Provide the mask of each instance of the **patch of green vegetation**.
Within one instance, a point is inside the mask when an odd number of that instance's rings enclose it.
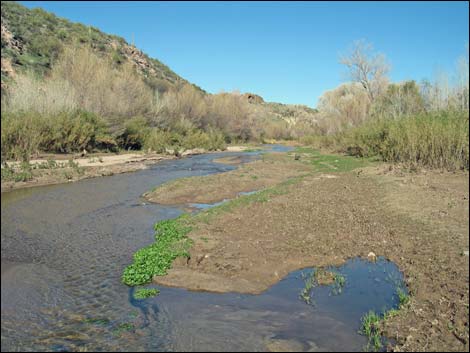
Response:
[[[130,331],[134,329],[136,329],[135,328],[134,324],[128,322],[117,325],[117,327],[112,330],[114,331],[112,331],[114,335],[119,335],[123,332]]]
[[[384,315],[384,320],[387,320],[399,315],[400,311],[397,309],[392,309],[390,310],[385,312]]]
[[[135,291],[134,296],[135,299],[144,299],[152,297],[158,296],[160,292],[159,290],[154,288],[150,289],[144,288],[140,288]]]
[[[379,351],[382,347],[381,329],[380,328],[381,321],[381,317],[372,311],[369,311],[361,320],[361,333],[365,335],[368,339],[368,343],[366,347],[366,351]]]
[[[316,285],[315,271],[308,275],[307,275],[303,273],[301,274],[302,278],[303,279],[305,284],[303,289],[302,289],[300,293],[300,297],[305,303],[309,305],[312,304],[312,300],[311,293],[312,290]]]
[[[399,299],[399,307],[401,308],[405,306],[409,303],[410,299],[409,295],[401,288],[399,286],[397,289],[397,295]]]
[[[68,162],[68,166],[74,171],[80,175],[83,175],[84,172],[84,168],[80,167],[78,163],[73,161],[73,159],[69,159]]]
[[[308,147],[299,147],[289,154],[293,156],[296,154],[300,156],[300,161],[305,164],[312,165],[315,171],[322,172],[346,172],[369,165],[377,159],[371,158],[362,158],[342,155],[330,154],[323,154],[318,150]]]
[[[341,143],[350,154],[361,156],[379,156],[383,161],[403,163],[412,166],[424,166],[434,168],[453,170],[463,169],[468,170],[469,166],[469,135],[468,112],[446,111],[439,111],[406,116],[395,119],[373,119],[356,128],[349,130],[342,139]]]
[[[341,294],[346,282],[345,276],[339,273],[323,269],[317,269],[312,271],[309,275],[302,273],[302,279],[304,280],[305,284],[300,293],[300,298],[308,304],[312,304],[312,291],[314,287],[325,285],[332,285],[331,294],[336,295]]]
[[[249,148],[242,151],[245,152],[258,152],[263,150],[260,148]]]
[[[396,293],[398,297],[399,301],[399,305],[397,309],[384,310],[383,314],[380,315],[371,311],[364,316],[361,320],[361,333],[365,335],[368,339],[368,343],[365,349],[368,351],[378,351],[382,349],[383,345],[382,331],[381,329],[383,322],[391,319],[399,315],[402,311],[410,302],[410,297],[401,287],[397,287]]]
[[[32,180],[33,176],[32,171],[32,166],[27,162],[22,162],[18,168],[16,168],[6,163],[4,163],[1,169],[1,180],[4,181],[25,182],[31,180]]]
[[[55,160],[49,159],[47,161],[39,163],[32,165],[32,168],[35,169],[56,169],[60,167],[60,166]]]
[[[147,247],[141,249],[134,254],[134,262],[126,268],[122,276],[122,282],[127,285],[132,286],[142,285],[151,282],[153,276],[162,276],[167,274],[167,270],[171,268],[173,260],[179,257],[189,257],[188,251],[192,243],[185,235],[192,229],[186,222],[187,216],[183,215],[175,219],[158,222],[155,226],[155,242]]]
[[[345,279],[344,275],[343,275],[339,273],[334,273],[333,276],[334,280],[334,284],[332,292],[334,295],[338,295],[341,294],[344,287],[346,283],[346,279]]]

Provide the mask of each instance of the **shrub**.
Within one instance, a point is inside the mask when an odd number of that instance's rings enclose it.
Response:
[[[1,119],[1,153],[2,161],[9,159],[28,161],[33,153],[37,153],[41,142],[41,128],[43,121],[38,113],[33,112],[23,113],[10,113],[2,112]]]
[[[172,140],[172,133],[155,128],[149,132],[145,141],[144,148],[159,153],[165,153],[167,148],[171,146]]]
[[[415,166],[424,166],[452,170],[469,169],[469,127],[468,114],[448,111],[444,112],[430,113],[404,117],[397,119],[381,119],[371,121],[356,129],[351,130],[346,136],[343,142],[344,149],[355,155],[365,156],[378,155],[385,161],[405,163]]]
[[[72,113],[64,112],[53,115],[43,115],[37,112],[29,111],[31,112],[2,112],[1,127],[1,146],[2,160],[12,159],[28,161],[32,155],[36,154],[40,151],[60,153],[70,153],[80,151],[84,149],[90,150],[103,146],[104,141],[108,141],[107,147],[112,146],[112,139],[106,134],[106,126],[103,120],[96,115],[92,113],[81,111],[76,111]]]
[[[92,113],[83,111],[77,111],[71,114],[63,113],[52,116],[48,119],[44,119],[45,121],[42,125],[40,150],[49,151],[60,153],[70,153],[80,151],[84,149],[92,150],[97,144],[97,135],[103,137],[106,127],[103,121],[96,115]]]
[[[120,134],[118,136],[116,140],[119,146],[127,150],[140,150],[144,146],[145,142],[149,136],[150,132],[146,119],[141,117],[136,117],[124,123],[124,131]]]

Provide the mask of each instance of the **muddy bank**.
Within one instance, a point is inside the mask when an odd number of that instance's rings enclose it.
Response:
[[[48,159],[55,165],[51,168],[45,167],[35,167],[38,165],[45,165],[50,162],[45,159],[33,160],[29,163],[33,166],[31,170],[32,176],[31,180],[23,181],[1,181],[1,192],[17,189],[39,186],[51,185],[77,181],[79,180],[130,172],[146,169],[148,165],[156,163],[163,160],[174,159],[174,156],[155,155],[121,154],[123,155],[104,156],[74,159],[70,161],[61,159]],[[16,166],[12,162],[11,166]]]
[[[1,180],[1,192],[17,189],[39,186],[51,185],[72,182],[84,179],[138,171],[145,169],[149,166],[164,160],[176,159],[177,157],[167,154],[143,153],[134,152],[136,153],[128,153],[116,154],[102,153],[90,154],[85,157],[74,154],[44,154],[30,161],[32,168],[32,179],[27,181],[9,181]],[[184,157],[202,154],[217,153],[215,152],[209,152],[202,149],[191,149],[183,152],[180,156]],[[229,146],[226,151],[235,152],[247,150],[249,146]],[[14,168],[19,168],[20,162],[12,161],[7,164]],[[71,160],[72,164],[68,161]]]
[[[230,199],[235,198],[242,192],[248,192],[263,189],[270,186],[276,185],[284,181],[294,178],[312,171],[311,167],[295,161],[293,157],[282,153],[272,153],[263,156],[262,160],[260,160],[245,164],[234,170],[226,173],[200,177],[193,177],[177,180],[164,184],[149,192],[143,195],[148,201],[160,204],[170,205],[199,203],[200,204],[209,204],[219,202],[225,199]],[[237,165],[241,163],[241,157],[228,157],[214,160],[215,162],[233,165]]]
[[[153,278],[156,283],[198,290],[225,292],[259,293],[276,283],[290,271],[308,266],[324,266],[343,263],[346,259],[358,256],[366,257],[370,251],[396,262],[404,273],[412,298],[410,306],[399,315],[386,322],[386,335],[396,339],[398,348],[406,350],[468,350],[468,306],[469,274],[468,257],[469,239],[468,200],[469,194],[468,173],[455,174],[430,172],[422,175],[414,175],[389,172],[382,168],[360,170],[323,178],[315,174],[304,178],[300,182],[287,186],[287,191],[276,193],[259,201],[243,204],[213,216],[195,218],[193,231],[188,236],[194,241],[190,260],[177,262],[167,276]]]

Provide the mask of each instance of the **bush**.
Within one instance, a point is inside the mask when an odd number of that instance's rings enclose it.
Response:
[[[1,119],[1,155],[2,161],[9,159],[28,161],[33,153],[37,153],[41,142],[41,134],[40,132],[43,121],[40,114],[32,112],[24,113],[10,113],[2,112]]]
[[[124,131],[118,135],[117,140],[118,145],[122,148],[128,150],[140,150],[144,146],[145,142],[149,136],[150,130],[146,119],[141,117],[136,117],[124,123]]]
[[[80,151],[84,149],[91,150],[97,146],[97,136],[103,137],[106,127],[103,121],[96,115],[92,113],[81,111],[77,111],[71,114],[65,113],[58,114],[47,119],[42,125],[40,150],[59,153],[70,153]]]
[[[362,126],[347,133],[343,141],[343,148],[355,155],[365,156],[378,155],[385,161],[406,163],[415,166],[424,166],[451,170],[464,169],[469,169],[469,122],[467,113],[447,111],[448,112],[429,113],[405,117],[394,120],[390,119],[383,119],[370,121]]]
[[[31,112],[2,112],[1,125],[1,152],[2,160],[12,159],[19,160],[28,161],[32,155],[37,154],[39,151],[61,153],[70,153],[80,151],[84,149],[91,150],[95,148],[103,147],[103,142],[107,141],[107,149],[112,143],[112,139],[106,132],[106,126],[102,119],[92,113],[81,111],[76,111],[72,113],[64,112],[49,116],[41,114],[37,112],[29,111]]]
[[[155,128],[150,131],[145,141],[144,148],[148,150],[151,150],[158,153],[166,153],[166,149],[171,146],[173,139],[171,133],[166,131],[160,130]]]

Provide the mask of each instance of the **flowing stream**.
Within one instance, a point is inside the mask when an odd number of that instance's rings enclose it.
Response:
[[[298,297],[309,269],[294,272],[261,295],[220,294],[193,292],[182,289],[157,286],[161,291],[158,297],[141,300],[133,299],[133,289],[122,284],[120,278],[123,270],[131,261],[133,252],[153,242],[153,226],[157,221],[176,217],[182,213],[182,209],[146,203],[141,197],[143,193],[160,184],[177,178],[226,172],[236,167],[212,162],[216,158],[241,155],[247,161],[257,158],[260,152],[233,153],[223,152],[161,162],[141,171],[65,184],[17,190],[1,195],[1,351],[203,351],[328,350],[361,351],[366,343],[366,338],[358,334],[361,316],[369,310],[389,309],[397,306],[396,287],[403,278],[394,264],[382,259],[373,264],[355,258],[335,270],[345,276],[346,283],[340,295],[332,294],[331,287],[316,287],[311,306]],[[271,150],[286,151],[282,146],[270,146]]]

